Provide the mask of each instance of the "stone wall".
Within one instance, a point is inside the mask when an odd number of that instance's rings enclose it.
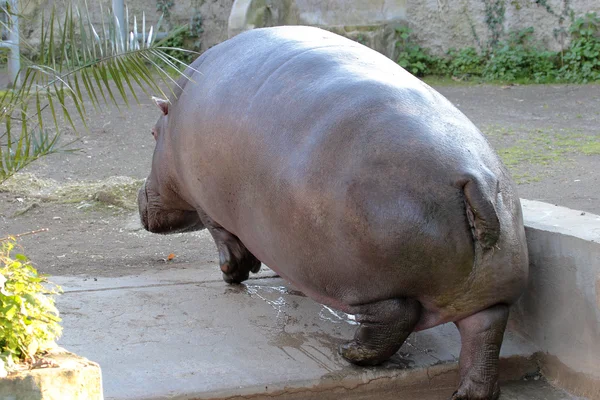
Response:
[[[196,11],[202,16],[204,32],[201,38],[202,43],[201,50],[205,50],[227,39],[228,37],[228,19],[234,0],[175,0],[175,5],[172,11],[173,19],[179,23],[184,23],[190,20],[190,10]],[[149,1],[135,0],[145,4]]]
[[[258,27],[291,24],[304,24],[324,27],[367,45],[389,56],[394,58],[394,28],[399,24],[409,24],[420,44],[438,54],[442,54],[452,47],[458,48],[472,46],[482,49],[486,47],[496,32],[504,35],[508,32],[533,26],[535,30],[535,37],[546,47],[556,50],[569,43],[566,35],[570,22],[568,14],[579,16],[592,11],[600,12],[600,2],[596,0],[549,0],[542,2],[530,0],[300,0],[174,0],[171,21],[172,25],[185,24],[196,14],[202,15],[204,30],[201,49],[204,50],[244,30]],[[39,35],[41,10],[49,10],[52,4],[57,4],[61,10],[69,0],[21,0],[23,10],[22,35],[35,43]],[[148,22],[156,23],[160,14],[156,11],[156,0],[126,0],[131,14],[141,16],[144,11]],[[111,0],[88,1],[93,21],[98,19],[100,5],[110,7]],[[487,16],[495,16],[498,25],[486,23]],[[504,12],[493,12],[492,5],[503,6]],[[547,7],[537,4],[544,3]]]
[[[399,24],[406,20],[406,0],[330,0],[326,2],[318,0],[235,0],[229,19],[229,37],[233,36],[243,31],[259,27],[286,25],[302,25],[319,26],[358,41],[388,56],[392,57],[394,53],[394,26]]]
[[[531,0],[329,0],[325,2],[314,0],[236,0],[229,21],[229,35],[234,35],[244,30],[259,27],[292,24],[300,24],[320,26],[364,43],[392,57],[395,39],[393,28],[399,24],[408,24],[420,44],[438,54],[443,54],[451,48],[472,47],[485,50],[495,38],[503,38],[511,31],[534,27],[534,38],[543,46],[556,51],[568,44],[568,31],[571,13],[576,17],[592,11],[600,12],[600,3],[596,0],[548,0],[542,3]]]
[[[407,22],[407,0],[329,0],[325,2],[318,0],[235,0],[229,19],[229,37],[253,28],[286,25],[302,25],[317,26],[337,33],[368,46],[384,54],[393,59],[396,53],[395,44],[396,40],[395,27]]]
[[[576,17],[592,11],[600,12],[600,2],[596,0],[548,0],[544,2],[537,2],[530,0],[407,0],[407,21],[421,44],[439,54],[445,52],[451,47],[457,48],[471,46],[481,49],[486,47],[492,38],[494,30],[503,35],[511,31],[534,27],[534,36],[543,46],[555,51],[568,44],[568,31],[571,11]],[[504,7],[504,12],[494,12],[493,4]],[[498,24],[486,22],[488,16],[495,20]],[[546,3],[547,7],[539,3]]]

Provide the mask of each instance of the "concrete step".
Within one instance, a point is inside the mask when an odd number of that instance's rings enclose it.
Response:
[[[552,386],[543,380],[536,381],[515,381],[504,384],[502,390],[501,400],[585,400],[582,398],[574,396]]]
[[[406,388],[400,388],[385,390],[378,390],[368,385],[360,390],[330,390],[322,391],[314,390],[309,392],[305,391],[296,393],[284,393],[276,396],[260,394],[249,396],[234,396],[222,398],[234,400],[242,399],[263,400],[279,399],[284,400],[448,400],[453,392],[452,388],[442,387],[434,387],[413,390]],[[537,381],[515,381],[505,382],[502,386],[502,392],[500,400],[583,400],[554,387],[541,379]]]
[[[136,276],[112,278],[53,277],[53,281],[63,286],[65,293],[57,302],[63,318],[64,335],[59,344],[69,350],[99,363],[102,369],[106,399],[243,399],[449,399],[458,381],[457,361],[460,349],[460,337],[452,323],[413,334],[398,353],[385,365],[374,368],[361,368],[350,365],[337,354],[339,344],[352,338],[357,325],[352,317],[318,304],[290,286],[267,269],[244,285],[230,286],[223,282],[216,266],[180,265],[176,268]],[[540,381],[521,381],[524,376],[535,377],[538,370],[534,355],[537,349],[517,335],[507,332],[502,350],[502,381],[518,381],[504,385],[504,399],[571,399]]]

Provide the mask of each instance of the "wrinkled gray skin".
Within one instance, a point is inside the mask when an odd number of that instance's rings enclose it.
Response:
[[[145,229],[158,233],[182,232],[208,228],[216,243],[225,282],[240,283],[264,263],[316,301],[354,315],[361,324],[353,341],[340,347],[341,354],[351,362],[362,365],[377,365],[395,353],[410,333],[452,321],[459,327],[462,340],[460,359],[461,382],[452,399],[498,399],[498,358],[510,306],[520,295],[527,281],[528,261],[520,204],[510,175],[479,130],[445,98],[382,55],[356,43],[319,29],[303,27],[283,27],[251,30],[210,49],[192,64],[193,69],[187,72],[193,81],[181,79],[171,101],[156,100],[163,113],[154,129],[156,144],[151,173],[139,195],[140,213]]]

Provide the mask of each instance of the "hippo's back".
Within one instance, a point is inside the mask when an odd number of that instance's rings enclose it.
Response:
[[[422,323],[424,327],[476,311],[464,291],[472,291],[483,297],[476,307],[512,301],[519,295],[526,272],[526,258],[520,208],[513,184],[500,161],[476,127],[446,99],[382,55],[349,40],[316,28],[282,27],[248,31],[209,50],[194,63],[193,85],[186,84],[170,117],[179,135],[172,140],[181,150],[180,168],[188,184],[197,187],[195,201],[205,212],[238,237],[262,261],[320,301],[338,307],[396,297],[416,297],[431,311],[430,321]],[[476,225],[480,216],[485,223],[483,232]],[[503,249],[495,255],[488,249],[495,245]],[[478,246],[478,240],[490,242],[491,246]],[[202,149],[198,155],[184,149]],[[493,213],[498,220],[484,219]]]

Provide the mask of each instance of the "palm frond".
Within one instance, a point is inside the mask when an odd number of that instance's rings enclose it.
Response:
[[[83,4],[69,6],[62,17],[53,9],[47,18],[43,17],[39,50],[39,58],[36,63],[30,62],[22,69],[22,86],[0,96],[0,121],[4,121],[4,132],[0,133],[0,183],[38,158],[60,151],[66,151],[65,146],[58,147],[62,125],[68,125],[77,133],[77,119],[86,124],[86,113],[90,105],[94,108],[104,105],[129,106],[131,99],[139,103],[139,89],[149,96],[151,92],[166,97],[162,87],[171,87],[175,81],[172,76],[179,74],[187,65],[164,50],[186,50],[162,47],[156,40],[156,29],[148,24],[142,14],[140,33],[137,16],[130,22],[128,9],[126,21],[120,22],[111,11],[101,11],[101,24],[94,25],[89,15],[87,1],[83,0]],[[126,24],[128,37],[121,36],[121,23]]]

